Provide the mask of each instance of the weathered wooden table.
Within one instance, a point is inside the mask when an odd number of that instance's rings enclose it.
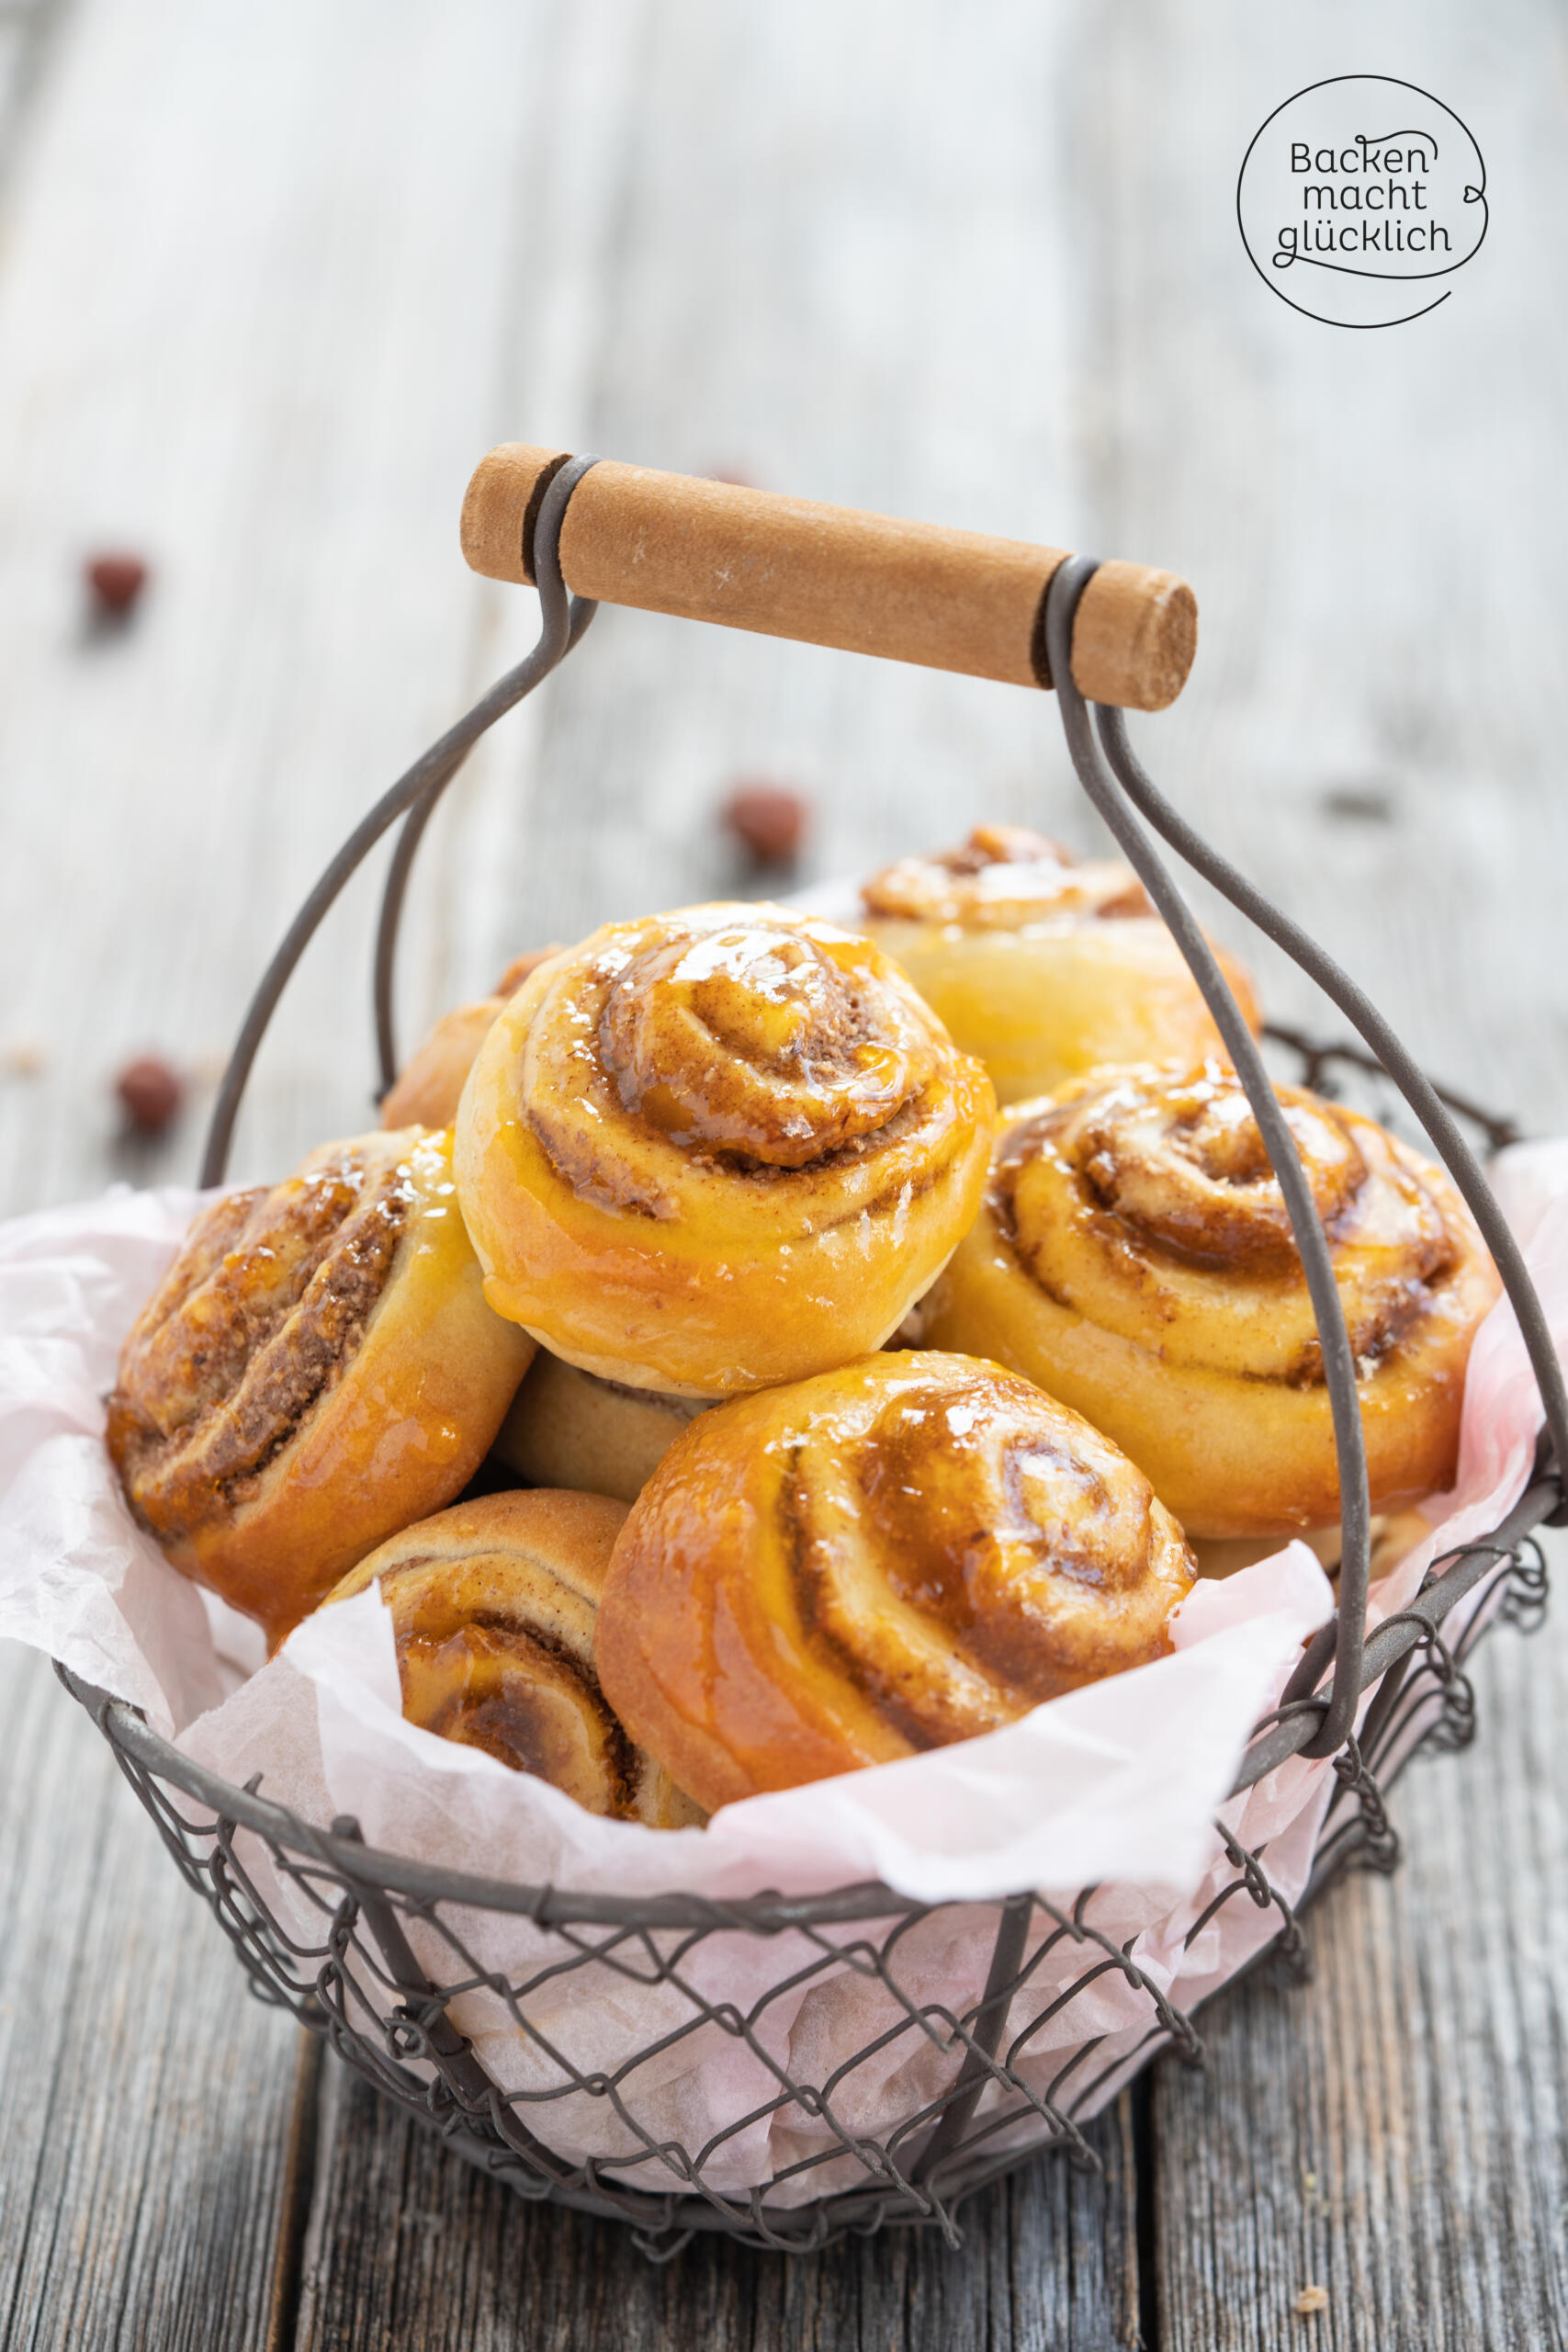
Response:
[[[968,11],[933,0],[11,0],[0,8],[0,613],[6,650],[0,727],[0,1198],[10,1210],[192,1171],[202,1101],[165,1148],[136,1152],[115,1136],[109,1075],[149,1045],[212,1079],[251,980],[306,881],[362,806],[533,631],[532,598],[472,580],[455,551],[456,503],[471,460],[507,434],[1176,566],[1199,586],[1204,650],[1182,705],[1139,731],[1168,788],[1367,980],[1438,1071],[1547,1130],[1568,1123],[1563,460],[1566,56],[1559,12],[1533,0],[1486,12],[1387,0],[1373,63],[1429,87],[1467,117],[1493,168],[1492,234],[1441,311],[1389,334],[1340,334],[1271,301],[1238,246],[1232,188],[1250,133],[1295,88],[1367,64],[1363,12],[1047,0]],[[43,1662],[0,1652],[0,2342],[8,2347],[784,2346],[1545,2347],[1568,2343],[1568,1634],[1529,1645],[1501,1634],[1482,1657],[1476,1749],[1415,1771],[1400,1792],[1404,1871],[1342,1885],[1311,1924],[1317,1980],[1303,1993],[1253,1984],[1206,2014],[1207,2074],[1163,2067],[1098,2129],[1103,2178],[1039,2164],[976,2204],[964,2251],[903,2236],[792,2263],[704,2245],[655,2271],[614,2230],[527,2208],[467,2172],[262,2009]],[[1090,840],[1048,706],[1030,695],[609,612],[570,672],[485,745],[434,831],[412,917],[407,1021],[477,989],[523,944],[739,886],[711,812],[737,772],[782,776],[815,797],[814,871],[849,870],[997,815]],[[316,1139],[368,1122],[367,888],[310,958],[259,1074],[237,1162],[276,1172]],[[84,630],[76,565],[106,541],[145,549],[155,577],[133,628]],[[1318,1020],[1302,985],[1258,956],[1273,1011]]]

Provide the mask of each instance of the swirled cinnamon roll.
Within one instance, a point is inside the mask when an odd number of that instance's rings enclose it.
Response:
[[[453,1499],[483,1458],[534,1351],[532,1341],[486,1306],[479,1270],[461,1220],[451,1168],[451,1135],[408,1132],[366,1136],[319,1149],[283,1184],[227,1193],[198,1215],[163,1283],[128,1336],[108,1411],[107,1442],[133,1511],[178,1568],[262,1622],[276,1645],[351,1566],[395,1530]]]
[[[592,1813],[666,1828],[699,1823],[703,1815],[655,1761],[633,1744],[606,1702],[592,1660],[595,1617],[624,1506],[599,1495],[538,1490],[494,1495],[457,1506],[407,1528],[360,1563],[327,1598],[336,1603],[378,1581],[393,1618],[404,1714],[408,1721],[447,1739],[481,1749],[510,1768],[547,1780]]]
[[[1026,1381],[994,1365],[934,1352],[883,1353],[796,1385],[728,1403],[701,1416],[664,1456],[621,1529],[601,1606],[595,1651],[604,1689],[627,1730],[707,1807],[902,1757],[998,1728],[1060,1693],[1166,1653],[1168,1613],[1194,1574],[1181,1532],[1144,1476],[1105,1437]]]
[[[1192,1536],[1281,1536],[1337,1521],[1340,1505],[1330,1409],[1311,1304],[1280,1190],[1239,1082],[1228,1068],[1212,1064],[1188,1071],[1140,1067],[1075,1082],[1045,1102],[1020,1106],[998,1143],[986,1207],[939,1287],[928,1318],[932,1343],[986,1352],[1021,1371],[1094,1420],[1134,1458]],[[1499,1293],[1498,1280],[1472,1219],[1450,1181],[1369,1118],[1292,1086],[1279,1090],[1328,1240],[1355,1356],[1374,1505],[1385,1510],[1452,1483],[1466,1364],[1474,1329]]]
[[[479,1050],[458,1114],[457,1167],[463,1208],[494,1306],[572,1364],[633,1386],[711,1397],[797,1378],[880,1345],[950,1254],[978,1204],[995,1106],[990,1086],[897,969],[866,942],[827,923],[766,905],[716,904],[607,927],[535,973],[503,1011]]]
[[[520,956],[508,966],[489,997],[457,1007],[441,1017],[411,1057],[381,1102],[382,1127],[397,1129],[414,1125],[445,1128],[455,1120],[463,1085],[485,1035],[508,999],[536,967],[560,950],[558,944]]]
[[[1003,1103],[1045,1092],[1095,1066],[1159,1058],[1190,1061],[1221,1051],[1219,1036],[1176,944],[1129,867],[1111,862],[1077,863],[1062,846],[1024,827],[977,827],[964,846],[932,857],[903,859],[863,886],[867,933],[906,970],[960,1046],[985,1062]],[[1235,959],[1218,950],[1221,965],[1247,1020],[1256,1030],[1260,1020],[1247,973]]]

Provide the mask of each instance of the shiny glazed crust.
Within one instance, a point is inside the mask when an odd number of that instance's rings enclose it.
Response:
[[[661,1768],[631,1743],[605,1701],[592,1662],[594,1621],[614,1543],[625,1515],[624,1507],[600,1495],[538,1490],[498,1495],[456,1506],[403,1531],[361,1562],[327,1598],[332,1604],[378,1582],[393,1619],[407,1720],[453,1741],[479,1747],[507,1766],[547,1779],[593,1813],[663,1827],[688,1826],[702,1817]]]
[[[1185,1073],[1152,1068],[1103,1073],[1016,1111],[998,1141],[985,1207],[931,1300],[927,1330],[933,1344],[982,1351],[1011,1365],[1090,1418],[1134,1458],[1194,1538],[1282,1536],[1337,1520],[1338,1488],[1330,1411],[1311,1306],[1281,1196],[1237,1080],[1213,1063]],[[1468,1212],[1446,1177],[1364,1116],[1287,1086],[1279,1090],[1326,1230],[1357,1361],[1374,1505],[1385,1510],[1450,1485],[1456,1465],[1464,1371],[1474,1332],[1500,1286]]]
[[[1134,1465],[1077,1416],[992,1363],[925,1351],[879,1354],[792,1386],[729,1403],[700,1416],[663,1457],[620,1531],[601,1606],[595,1652],[604,1689],[626,1728],[708,1807],[919,1752],[998,1727],[1060,1692],[1165,1654],[1169,1610],[1190,1586],[1193,1566],[1180,1532]]]
[[[1129,868],[1111,862],[1077,863],[1061,846],[1021,828],[985,827],[961,848],[933,858],[903,860],[865,885],[866,933],[902,967],[961,1046],[985,1062],[1003,1104],[1048,1091],[1097,1066],[1156,1059],[1191,1062],[1220,1050],[1220,1039],[1179,948]],[[1247,972],[1234,957],[1218,949],[1221,967],[1254,1031],[1261,1019]]]
[[[534,1350],[526,1337],[491,1311],[457,1204],[449,1134],[408,1131],[325,1146],[281,1185],[228,1193],[198,1216],[164,1281],[128,1337],[109,1408],[107,1441],[133,1510],[178,1567],[262,1622],[276,1645],[358,1559],[395,1530],[453,1499],[483,1458]]]
[[[612,1497],[630,1504],[669,1447],[697,1411],[708,1409],[695,1401],[605,1382],[540,1349],[502,1424],[492,1451],[504,1464],[533,1484]]]
[[[463,1093],[456,1162],[463,1206],[493,1306],[572,1364],[637,1387],[708,1397],[795,1379],[881,1344],[950,1254],[977,1206],[995,1107],[980,1066],[960,1053],[901,974],[864,941],[827,923],[769,906],[719,904],[609,927],[532,975],[488,1034]]]

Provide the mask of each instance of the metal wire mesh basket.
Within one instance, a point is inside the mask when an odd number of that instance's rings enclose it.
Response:
[[[352,1818],[315,1826],[249,1787],[231,1787],[155,1736],[134,1710],[59,1669],[95,1718],[186,1880],[212,1906],[261,1997],[287,2007],[376,2085],[520,2193],[630,2222],[650,2254],[672,2254],[696,2230],[721,2230],[760,2247],[805,2250],[892,2222],[934,2223],[953,2237],[961,2199],[1034,2151],[1050,2147],[1093,2165],[1082,2120],[1163,2047],[1199,2060],[1200,2038],[1110,1889],[1088,1885],[1068,1901],[1024,1890],[991,1904],[919,1904],[874,1883],[799,1897],[611,1896],[476,1879],[367,1848]],[[1224,1905],[1251,1906],[1256,1956],[1304,1971],[1297,1912],[1348,1865],[1391,1870],[1399,1849],[1383,1802],[1389,1781],[1418,1748],[1462,1747],[1475,1724],[1464,1659],[1491,1624],[1538,1623],[1547,1586],[1534,1529],[1561,1510],[1568,1410],[1539,1302],[1458,1122],[1501,1144],[1512,1128],[1429,1085],[1350,980],[1185,826],[1132,758],[1119,707],[1099,707],[1100,758],[1080,684],[1108,671],[1106,648],[1074,628],[1094,563],[1018,548],[1034,560],[1027,658],[1035,684],[1054,683],[1078,775],[1182,947],[1243,1080],[1285,1195],[1318,1319],[1339,1453],[1343,1518],[1338,1611],[1307,1648],[1278,1709],[1256,1728],[1235,1784],[1239,1796],[1297,1756],[1332,1760],[1334,1786],[1302,1899],[1292,1907],[1270,1876],[1270,1857],[1217,1824],[1222,1860],[1182,1941],[1191,1950]],[[1514,1302],[1540,1386],[1549,1432],[1529,1490],[1494,1534],[1435,1563],[1412,1606],[1367,1631],[1371,1528],[1355,1375],[1325,1238],[1258,1047],[1139,817],[1290,951],[1353,1021],[1364,1047],[1271,1034],[1319,1091],[1373,1084],[1408,1102],[1477,1216]],[[562,579],[561,529],[571,498],[597,460],[556,458],[535,468],[496,569],[538,585],[544,625],[536,650],[394,786],[344,845],[290,929],[249,1011],[213,1116],[204,1181],[220,1182],[236,1111],[267,1020],[310,936],[365,854],[401,817],[383,904],[375,979],[383,1080],[395,1073],[390,989],[401,902],[421,832],[473,742],[578,642],[595,607]],[[579,2064],[563,2022],[575,2001],[614,2001],[618,1986],[657,2002],[661,2023],[612,2066]],[[793,615],[754,610],[742,625],[973,669],[922,642],[867,642],[863,606],[827,595],[801,619],[811,561]],[[750,2088],[722,2128],[689,2144],[668,2086],[715,2052],[731,2057]],[[814,2067],[776,2020],[820,1999],[858,2004],[855,2045]],[[873,576],[895,561],[869,519],[779,503],[813,517],[807,549],[858,526]],[[983,1958],[976,1979],[932,1998],[931,1954],[958,1935]],[[736,2187],[736,2149],[762,2131],[776,2154],[763,2183]],[[502,2082],[484,2053],[498,2032],[528,2054],[522,2080]],[[701,498],[699,523],[738,495],[754,538],[758,495],[676,484]],[[620,600],[697,611],[694,600],[621,584]],[[1112,645],[1111,684],[1136,663]],[[606,567],[586,537],[576,568]]]

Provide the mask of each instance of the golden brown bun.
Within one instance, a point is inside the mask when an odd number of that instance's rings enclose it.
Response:
[[[457,1007],[442,1017],[406,1065],[381,1102],[381,1126],[389,1130],[415,1125],[444,1128],[454,1123],[464,1083],[481,1043],[506,1001],[537,966],[561,951],[558,943],[513,958],[488,998]]]
[[[934,1294],[927,1324],[932,1344],[987,1351],[1091,1418],[1134,1458],[1192,1537],[1283,1536],[1338,1521],[1338,1483],[1330,1410],[1311,1306],[1281,1195],[1239,1082],[1227,1066],[1184,1071],[1146,1068],[1099,1074],[1014,1112],[998,1142],[985,1208]],[[1374,1505],[1387,1510],[1450,1484],[1455,1469],[1465,1366],[1474,1331],[1500,1286],[1472,1220],[1450,1181],[1367,1118],[1296,1087],[1279,1089],[1328,1238],[1355,1355]]]
[[[457,1007],[442,1017],[407,1063],[380,1103],[382,1126],[392,1131],[412,1125],[443,1127],[452,1125],[468,1069],[505,1000],[498,995]]]
[[[703,1817],[659,1765],[631,1743],[604,1700],[592,1661],[594,1621],[614,1543],[625,1515],[624,1506],[599,1495],[537,1490],[494,1495],[457,1506],[404,1530],[358,1565],[327,1598],[335,1603],[378,1581],[393,1617],[405,1717],[415,1724],[551,1781],[592,1813],[666,1827],[690,1826]]]
[[[886,1352],[786,1388],[732,1402],[699,1417],[666,1454],[628,1514],[616,1544],[600,1611],[595,1651],[604,1689],[628,1730],[710,1809],[760,1791],[788,1787],[987,1732],[1061,1692],[1166,1653],[1168,1614],[1194,1573],[1181,1533],[1140,1472],[1098,1432],[1019,1376],[953,1354]]]
[[[455,1498],[483,1458],[534,1351],[531,1340],[491,1310],[458,1210],[451,1169],[451,1135],[371,1134],[321,1148],[281,1185],[230,1193],[198,1215],[164,1280],[128,1337],[108,1412],[108,1444],[134,1512],[180,1569],[262,1622],[275,1645],[355,1562],[394,1531]]]
[[[1129,867],[1111,862],[1077,863],[1062,846],[1021,827],[981,827],[963,847],[932,858],[901,860],[864,887],[867,933],[905,969],[960,1046],[985,1062],[1003,1104],[1046,1092],[1097,1066],[1156,1059],[1190,1062],[1222,1051],[1220,1038],[1180,952]],[[1248,973],[1235,958],[1215,951],[1248,1023],[1257,1031],[1261,1021]]]
[[[692,1400],[601,1380],[540,1348],[495,1441],[493,1452],[507,1466],[533,1484],[613,1497],[626,1504],[633,1501],[666,1450],[703,1406]]]
[[[766,905],[718,904],[611,926],[535,972],[493,1024],[469,1076],[458,1118],[457,1165],[463,1206],[493,1306],[572,1364],[633,1386],[707,1397],[775,1385],[843,1361],[882,1343],[949,1255],[977,1206],[994,1110],[992,1089],[978,1065],[959,1052],[902,975],[867,943],[824,922]]]

